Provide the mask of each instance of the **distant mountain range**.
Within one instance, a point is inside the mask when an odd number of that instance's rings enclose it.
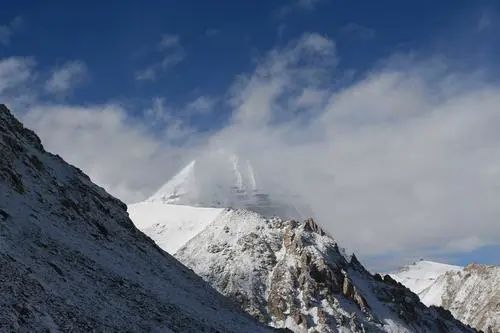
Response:
[[[390,275],[397,281],[402,283],[418,295],[423,303],[429,306],[433,305],[442,307],[450,311],[456,318],[469,325],[485,332],[492,333],[500,332],[500,266],[471,264],[464,267],[448,265],[422,260],[402,268]]]

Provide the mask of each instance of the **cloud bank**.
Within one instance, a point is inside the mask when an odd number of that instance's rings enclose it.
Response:
[[[77,87],[85,79],[88,74],[87,67],[83,62],[79,61],[69,61],[60,66],[53,71],[50,77],[45,84],[45,90],[49,93],[61,96],[69,93]]]
[[[143,69],[136,72],[135,77],[137,81],[153,81],[157,79],[160,73],[182,62],[186,56],[184,49],[180,43],[180,38],[178,35],[170,34],[164,34],[157,45],[157,51],[160,59]]]
[[[333,42],[312,33],[283,49],[271,51],[252,73],[239,82],[232,96],[234,111],[231,124],[212,138],[212,145],[230,145],[229,149],[251,157],[274,183],[286,184],[291,191],[306,197],[323,225],[344,244],[363,255],[378,255],[402,251],[413,253],[438,253],[468,251],[481,246],[498,243],[500,236],[500,206],[497,199],[500,195],[500,132],[497,127],[500,122],[500,87],[483,82],[480,76],[453,71],[442,61],[434,59],[423,61],[393,57],[359,79],[340,88],[329,90],[334,84],[336,56]]]
[[[332,40],[317,34],[306,34],[288,44],[271,50],[258,61],[253,72],[240,75],[227,92],[219,97],[233,110],[226,126],[213,132],[199,132],[160,98],[155,99],[140,119],[131,118],[129,109],[115,104],[87,107],[64,105],[35,105],[22,116],[26,122],[39,133],[48,148],[79,166],[96,181],[127,202],[137,201],[151,194],[179,167],[198,152],[224,149],[235,152],[252,160],[264,185],[271,191],[278,186],[299,194],[311,205],[320,223],[342,244],[365,257],[395,254],[402,259],[417,255],[443,255],[471,250],[489,244],[497,244],[500,237],[500,130],[500,87],[484,78],[480,72],[461,72],[439,57],[422,59],[403,55],[393,56],[381,62],[372,70],[346,83],[337,67],[340,57]],[[26,62],[28,72],[15,80],[1,73],[16,64],[8,59],[0,63],[0,91],[24,84],[30,77],[30,65]],[[210,99],[198,97],[185,105],[203,112],[212,104]]]

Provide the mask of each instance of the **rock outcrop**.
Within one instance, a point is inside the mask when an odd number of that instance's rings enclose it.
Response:
[[[310,219],[303,222],[278,218],[267,218],[252,211],[227,209],[175,254],[178,259],[196,272],[223,294],[237,301],[244,310],[264,323],[298,332],[470,332],[474,331],[454,319],[449,312],[436,308],[428,308],[418,300],[418,296],[388,276],[372,275],[361,265],[355,256],[347,257],[332,238],[320,226]]]

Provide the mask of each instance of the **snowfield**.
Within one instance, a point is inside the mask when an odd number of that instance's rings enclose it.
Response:
[[[221,208],[194,207],[183,205],[177,205],[155,202],[146,201],[139,203],[128,205],[128,212],[130,217],[137,227],[151,238],[163,249],[169,253],[173,254],[182,246],[199,233],[217,217],[225,209]]]
[[[449,271],[461,271],[464,267],[439,263],[430,261],[421,260],[413,264],[406,266],[394,273],[390,275],[397,281],[403,284],[418,295],[435,283],[439,276]],[[440,305],[437,299],[421,299],[422,302],[427,305]]]

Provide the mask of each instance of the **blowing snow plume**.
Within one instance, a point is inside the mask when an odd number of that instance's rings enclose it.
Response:
[[[146,200],[146,202],[196,206],[205,207],[232,208],[246,208],[260,213],[267,216],[278,216],[294,218],[304,218],[311,217],[312,213],[305,203],[301,201],[298,195],[293,195],[288,191],[282,190],[277,182],[273,187],[269,181],[264,186],[259,183],[260,178],[256,172],[250,160],[242,158],[235,154],[221,150],[202,154],[199,158],[192,161],[179,172],[170,180],[163,185],[159,190]]]

